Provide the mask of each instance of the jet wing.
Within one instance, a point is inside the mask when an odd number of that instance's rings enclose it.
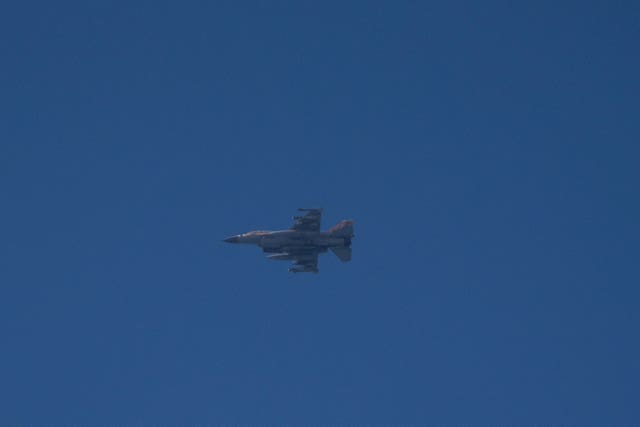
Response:
[[[266,256],[272,260],[286,260],[294,262],[289,270],[291,272],[318,272],[318,256],[321,251],[320,251],[315,248],[300,248],[290,247],[288,248],[284,247],[281,252],[276,253]]]
[[[294,224],[289,228],[292,230],[300,231],[319,232],[320,230],[322,208],[315,208],[307,209],[301,208],[297,210],[306,214],[302,215],[294,216]]]
[[[292,254],[293,264],[289,269],[290,272],[298,273],[301,272],[311,272],[318,273],[318,254],[317,250],[312,252],[304,253],[296,253]]]

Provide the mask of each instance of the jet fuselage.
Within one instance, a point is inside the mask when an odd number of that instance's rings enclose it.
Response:
[[[281,230],[277,231],[255,231],[230,237],[224,241],[231,243],[238,243],[253,244],[257,245],[265,250],[265,252],[279,251],[285,248],[302,248],[306,246],[321,249],[325,251],[330,247],[347,247],[351,245],[351,238],[335,236],[328,232],[310,232],[290,230]]]

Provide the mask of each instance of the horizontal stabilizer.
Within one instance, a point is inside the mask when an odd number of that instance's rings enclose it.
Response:
[[[337,247],[332,247],[330,248],[333,253],[343,262],[347,262],[351,260],[351,254],[352,252],[350,247],[347,247],[339,246]]]

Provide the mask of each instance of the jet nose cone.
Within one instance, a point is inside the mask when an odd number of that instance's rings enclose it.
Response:
[[[224,242],[231,243],[237,243],[239,241],[239,237],[237,236],[232,236],[225,239],[224,238]]]

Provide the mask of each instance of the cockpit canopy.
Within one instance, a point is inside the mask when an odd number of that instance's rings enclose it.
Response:
[[[267,231],[261,231],[257,230],[259,231],[253,231],[243,234],[242,236],[250,237],[253,236],[260,236],[270,233]]]

